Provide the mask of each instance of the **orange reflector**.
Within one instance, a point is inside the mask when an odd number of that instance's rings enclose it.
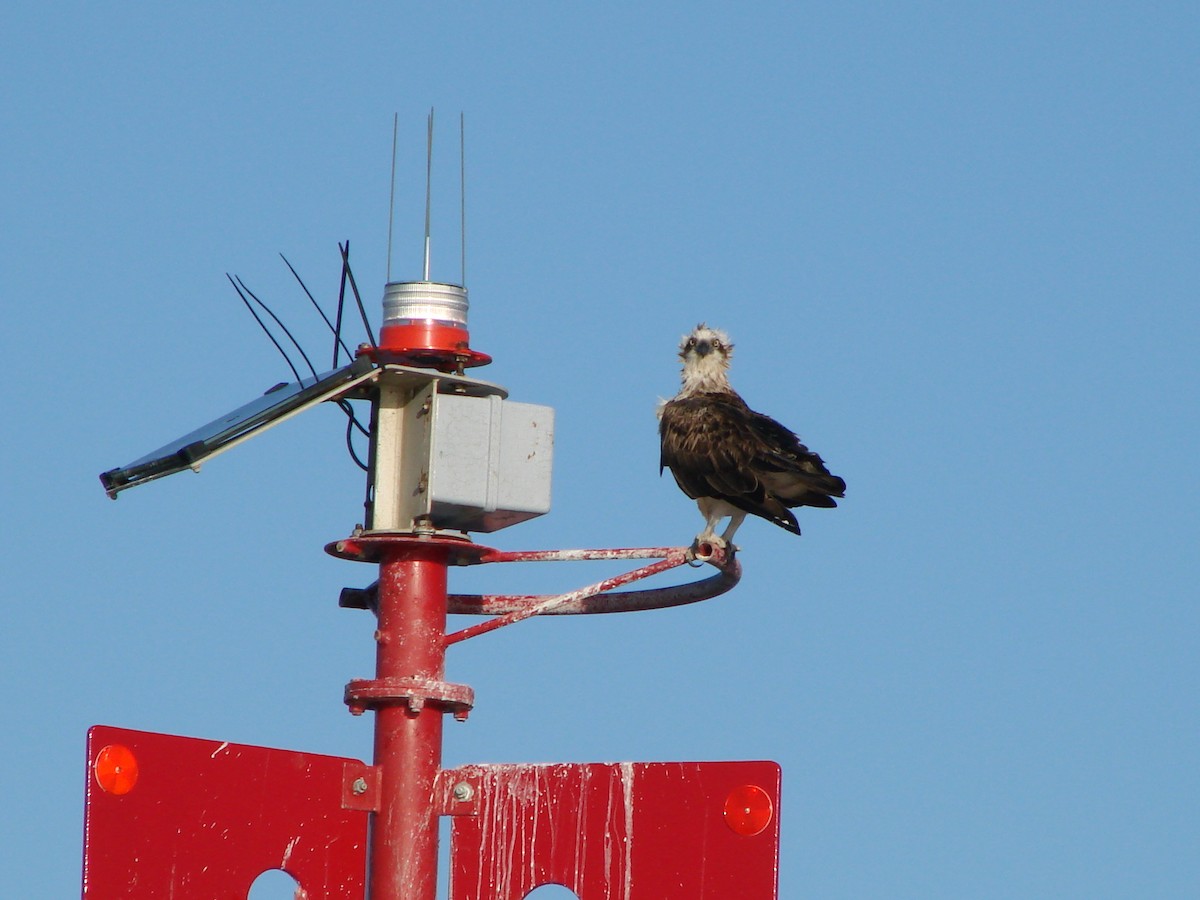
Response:
[[[771,821],[773,813],[772,801],[767,793],[755,785],[742,785],[731,792],[725,801],[724,816],[726,822],[735,833],[747,836],[755,835],[763,831]]]
[[[104,791],[117,795],[127,794],[134,788],[138,777],[138,766],[136,757],[128,747],[118,744],[105,745],[98,753],[94,763],[94,771],[97,782]]]

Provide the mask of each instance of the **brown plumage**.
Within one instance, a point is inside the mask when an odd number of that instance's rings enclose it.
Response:
[[[660,408],[661,470],[669,467],[682,492],[697,501],[707,525],[696,540],[727,544],[747,514],[758,515],[797,535],[801,532],[791,508],[806,506],[829,508],[836,507],[835,497],[844,497],[845,481],[829,472],[819,455],[809,450],[794,433],[768,416],[753,411],[730,386],[726,373],[733,347],[724,333],[701,324],[681,343],[680,356],[684,361],[681,391]],[[721,538],[715,536],[715,526],[725,515],[732,518]]]

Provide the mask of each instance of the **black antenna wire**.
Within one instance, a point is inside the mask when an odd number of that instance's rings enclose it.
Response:
[[[333,358],[333,368],[337,368],[339,347],[346,350],[348,359],[354,356],[341,338],[348,267],[347,261],[343,253],[343,260],[336,317],[336,325],[332,327],[335,339]],[[347,449],[353,461],[364,471],[369,471],[369,467],[359,457],[352,444],[352,429],[357,428],[361,434],[369,438],[371,434],[370,429],[360,423],[352,406],[347,400],[342,400],[338,404],[348,416],[346,439]]]
[[[245,285],[243,281],[238,276],[237,283],[262,309],[266,311],[281,329],[298,351],[309,369],[315,381],[319,378],[318,374],[310,359],[302,347],[279,317]]]
[[[226,273],[226,277],[237,292],[242,301],[260,327],[285,360],[298,382],[302,380],[298,370],[287,353],[262,320],[232,276]]]
[[[370,430],[360,422],[348,400],[341,400],[336,403],[350,418],[352,424],[363,436],[370,437]]]
[[[250,290],[239,277],[235,278],[226,273],[227,278],[255,320],[283,357],[299,384],[303,380],[297,368],[287,353],[255,310],[247,296],[265,310],[282,330],[299,352],[312,373],[315,382],[319,377],[314,366],[302,347],[289,330],[267,305]],[[355,428],[365,436],[370,436],[370,430],[362,425],[348,400],[339,400],[336,405],[347,415],[347,427],[345,437],[347,449],[353,462],[364,471],[368,471],[368,466],[362,461],[354,447],[352,437]],[[282,258],[334,334],[335,338],[335,350],[334,367],[336,368],[339,343],[344,349],[345,345],[340,338],[340,329],[344,296],[345,275],[347,268],[344,254],[342,293],[339,297],[338,328],[334,328],[290,263],[281,253]],[[352,355],[346,347],[348,357]]]
[[[363,324],[372,347],[378,346],[368,318],[349,263],[349,240],[344,245],[338,244],[342,255],[345,277],[347,277],[358,307]]]
[[[352,438],[354,426],[360,430],[369,435],[369,433],[357,420],[353,414],[352,410],[348,410],[348,420],[345,438],[346,446],[350,456],[353,461],[358,467],[364,471],[369,471],[368,465],[361,460],[354,447]],[[346,401],[342,401],[343,409],[346,409],[350,404]]]
[[[266,310],[276,322],[296,347],[309,367],[315,381],[319,378],[314,366],[302,347],[278,317],[255,295],[244,284],[239,277],[238,282],[245,291],[249,294],[251,298]],[[342,411],[346,414],[349,420],[348,425],[348,436],[347,440],[349,441],[350,430],[355,427],[363,434],[369,436],[370,434],[369,430],[358,421],[355,411],[348,401],[343,400],[337,404]],[[350,451],[352,457],[357,464],[361,465],[361,462],[351,446]],[[309,294],[310,298],[316,306],[316,300]],[[319,312],[321,312],[319,306],[317,306]],[[300,280],[298,274],[296,279]],[[284,258],[285,264],[288,261]],[[348,349],[347,351],[348,356],[350,356]],[[301,285],[303,288],[303,283],[301,280]],[[324,319],[324,314],[322,311],[322,316]],[[328,325],[328,320],[326,317],[326,322]],[[300,380],[297,373],[298,382]],[[294,268],[292,273],[295,274]],[[304,289],[308,293],[307,288]]]
[[[338,363],[339,343],[341,343],[341,333],[342,329],[346,282],[346,263],[343,259],[336,315],[335,335],[335,339],[333,351],[333,368],[337,368]],[[347,349],[348,356],[350,355]],[[339,243],[339,250],[341,246]]]
[[[281,252],[280,257],[285,263],[331,332],[340,346],[344,349],[348,357],[354,356],[341,338],[339,329],[336,329],[292,265]],[[334,364],[335,369],[337,361],[335,357]]]

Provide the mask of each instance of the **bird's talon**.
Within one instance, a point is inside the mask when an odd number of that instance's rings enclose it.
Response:
[[[688,551],[689,562],[694,561],[701,563],[708,561],[717,553],[726,550],[727,542],[722,538],[716,535],[709,535],[701,534],[695,538]]]

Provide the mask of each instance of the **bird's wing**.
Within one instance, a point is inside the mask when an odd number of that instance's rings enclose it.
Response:
[[[762,463],[770,458],[770,448],[754,427],[753,414],[736,395],[704,394],[673,400],[664,405],[660,422],[661,451],[660,468],[668,467],[682,491],[694,499],[709,497],[721,499],[747,512],[763,517],[788,530],[799,534],[798,524],[785,503],[772,495],[762,475],[773,476],[778,465],[770,462],[765,470]]]
[[[788,506],[836,507],[835,497],[843,497],[846,485],[843,479],[829,472],[820,456],[806,447],[794,433],[769,416],[749,411],[749,427],[757,437],[762,451],[755,462],[769,491]]]

